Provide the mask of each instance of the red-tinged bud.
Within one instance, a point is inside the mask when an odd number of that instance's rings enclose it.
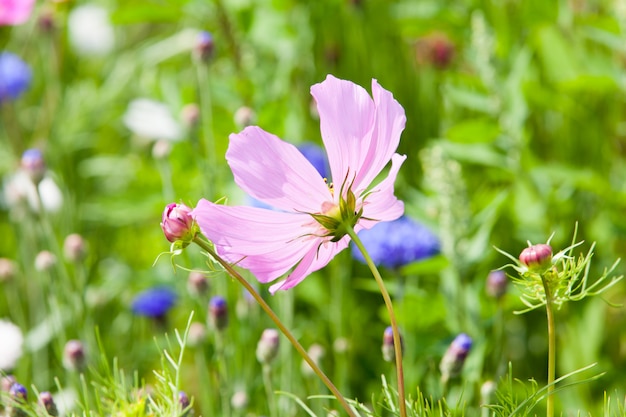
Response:
[[[506,293],[508,284],[508,280],[505,272],[501,270],[492,270],[488,275],[486,285],[486,291],[488,295],[494,298],[499,299],[503,297]]]
[[[520,261],[530,269],[533,270],[544,270],[551,265],[552,255],[553,255],[551,246],[547,244],[537,244],[525,248],[521,253],[519,257]]]
[[[161,227],[168,241],[173,242],[181,241],[184,248],[192,241],[196,234],[196,229],[195,224],[191,215],[191,208],[190,208],[183,204],[172,203],[167,205],[163,213]]]

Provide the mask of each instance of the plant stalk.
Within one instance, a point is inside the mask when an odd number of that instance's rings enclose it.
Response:
[[[352,227],[348,227],[347,232],[350,237],[363,255],[365,260],[373,275],[378,285],[388,311],[393,334],[396,367],[400,414],[401,417],[406,417],[407,415],[405,396],[404,378],[402,360],[402,348],[400,336],[391,299],[388,292],[385,287],[382,277],[376,266],[356,233]]]
[[[554,397],[553,392],[555,388],[554,384],[556,371],[556,331],[554,317],[553,302],[551,289],[547,281],[547,277],[543,273],[542,280],[546,297],[546,308],[548,331],[548,358],[547,395],[546,413],[547,417],[554,417]]]
[[[196,236],[193,241],[204,250],[224,268],[230,276],[236,279],[255,299],[261,307],[272,320],[316,374],[333,394],[350,417],[357,417],[345,399],[329,378],[325,374],[317,365],[298,341],[282,322],[267,303],[247,280],[240,274],[227,262],[220,257],[213,249],[208,242],[204,241],[201,237]]]

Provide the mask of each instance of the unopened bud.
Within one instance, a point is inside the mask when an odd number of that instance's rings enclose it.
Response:
[[[249,401],[248,396],[246,392],[241,390],[237,390],[233,395],[231,399],[231,403],[232,407],[236,410],[244,410],[247,406]]]
[[[159,160],[166,158],[170,154],[171,150],[171,144],[169,140],[164,139],[160,139],[155,141],[152,148],[152,155],[154,159]]]
[[[35,262],[35,267],[37,271],[43,272],[48,271],[55,265],[57,260],[55,255],[49,251],[45,250],[40,252],[36,255]]]
[[[181,111],[181,118],[183,122],[188,128],[192,128],[196,126],[199,122],[201,113],[199,106],[195,103],[191,103],[184,106]]]
[[[18,405],[26,404],[28,393],[26,388],[22,385],[18,383],[14,383],[9,390],[9,394],[11,401],[10,405],[7,410],[10,417],[26,417],[27,413],[17,406]]]
[[[322,345],[317,344],[313,344],[308,349],[307,353],[314,363],[319,367],[322,359],[325,354],[325,350]],[[303,360],[301,366],[301,371],[303,375],[308,377],[316,375],[311,367],[307,362]]]
[[[191,346],[198,346],[202,344],[206,340],[207,336],[207,332],[206,328],[204,324],[197,322],[195,322],[190,325],[188,335],[188,344]]]
[[[54,401],[52,394],[46,391],[39,394],[39,403],[45,410],[47,414],[51,416],[55,416],[55,417],[59,415],[58,410]]]
[[[194,239],[196,232],[196,228],[191,213],[191,208],[183,204],[171,203],[166,206],[162,216],[162,221],[160,224],[166,238],[171,242],[181,241],[184,248]]]
[[[63,363],[66,369],[74,371],[79,371],[83,369],[85,364],[86,358],[84,347],[83,343],[78,340],[70,340],[65,344],[63,358]]]
[[[461,372],[467,356],[472,346],[472,340],[466,333],[460,333],[453,341],[445,353],[440,363],[440,370],[442,374],[442,380],[445,381],[459,376]]]
[[[0,283],[12,280],[14,278],[16,271],[15,263],[9,259],[5,258],[0,258]]]
[[[21,161],[20,163],[21,167],[28,175],[35,184],[37,184],[43,179],[46,169],[45,161],[43,155],[41,151],[37,149],[27,149],[22,155]]]
[[[190,400],[188,396],[184,391],[180,391],[178,395],[178,399],[179,405],[180,405],[182,410],[186,410],[190,405]]]
[[[78,234],[70,234],[65,238],[63,249],[65,258],[71,262],[78,262],[85,258],[86,252],[86,244],[82,236]]]
[[[268,365],[274,360],[278,353],[280,340],[279,336],[279,332],[275,329],[265,329],[262,334],[260,339],[257,345],[256,352],[256,356],[259,362],[265,365]]]
[[[0,391],[5,392],[9,392],[13,384],[14,384],[18,381],[17,380],[14,375],[5,375],[0,378]]]
[[[236,110],[234,116],[234,120],[236,124],[239,128],[243,128],[249,126],[253,124],[256,118],[255,113],[253,109],[247,106],[242,106]]]
[[[486,291],[488,295],[494,298],[499,299],[506,294],[508,284],[508,280],[505,272],[501,270],[494,270],[489,273],[487,278],[486,287]]]
[[[188,277],[187,286],[190,293],[194,295],[203,295],[207,293],[210,288],[209,283],[204,273],[197,271],[191,271]]]
[[[197,36],[196,42],[193,53],[196,58],[202,61],[208,61],[213,55],[215,45],[214,44],[214,40],[212,34],[206,31],[200,31]]]
[[[540,271],[547,269],[551,265],[552,257],[552,249],[550,245],[546,244],[536,244],[526,248],[520,253],[519,260],[531,270]]]
[[[492,403],[494,398],[493,398],[496,391],[496,382],[489,380],[483,383],[480,389],[481,405],[487,405]]]
[[[383,334],[383,341],[381,349],[382,353],[383,359],[388,362],[394,362],[396,357],[395,352],[395,348],[393,334],[393,330],[391,326],[388,326],[385,330]],[[404,352],[403,339],[400,334],[400,342],[401,352]]]
[[[226,300],[220,296],[215,296],[210,299],[209,305],[209,315],[208,320],[210,324],[214,329],[218,330],[222,330],[226,328],[228,324],[228,309]]]

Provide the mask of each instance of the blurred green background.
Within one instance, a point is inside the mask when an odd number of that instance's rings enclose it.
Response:
[[[229,134],[252,122],[292,143],[322,142],[309,88],[331,74],[370,88],[372,77],[393,94],[406,110],[407,122],[398,152],[408,155],[396,185],[396,194],[406,202],[406,214],[430,227],[441,239],[442,254],[384,274],[395,300],[405,343],[406,382],[410,394],[419,386],[427,397],[440,398],[438,362],[456,333],[467,332],[475,341],[461,378],[448,390],[448,406],[479,416],[481,384],[504,377],[510,360],[515,378],[545,383],[547,346],[544,311],[515,315],[523,307],[514,288],[499,302],[484,294],[487,273],[509,262],[493,246],[517,255],[528,243],[551,241],[555,251],[569,246],[576,222],[584,250],[597,241],[591,275],[596,276],[623,254],[626,246],[626,123],[626,1],[571,1],[283,0],[93,1],[108,13],[114,36],[112,47],[98,54],[80,52],[70,40],[70,14],[86,2],[40,0],[25,25],[0,27],[0,50],[18,54],[32,69],[32,85],[18,100],[0,103],[0,171],[6,189],[0,219],[0,256],[15,261],[16,275],[1,283],[0,316],[17,324],[26,335],[25,352],[13,373],[28,386],[57,392],[55,376],[87,403],[76,375],[63,370],[61,356],[66,340],[83,339],[91,362],[97,370],[100,348],[129,375],[136,370],[138,379],[153,383],[164,333],[184,328],[193,309],[194,321],[205,322],[209,297],[218,294],[228,298],[231,320],[219,343],[211,330],[207,341],[186,351],[181,388],[195,397],[194,407],[199,415],[261,415],[268,412],[260,367],[253,354],[259,335],[272,322],[247,302],[238,284],[219,272],[209,273],[210,292],[200,295],[188,292],[186,270],[172,268],[167,255],[154,260],[169,247],[158,224],[164,206],[172,200],[194,206],[198,199],[227,197],[231,204],[244,202],[224,159]],[[346,396],[376,403],[383,373],[393,382],[393,367],[381,359],[380,344],[388,321],[382,300],[369,271],[346,251],[295,289],[270,297],[265,286],[258,287],[306,347],[319,343],[325,350],[321,365]],[[558,375],[598,362],[591,374],[607,373],[596,381],[559,392],[557,409],[567,415],[600,415],[605,393],[616,399],[625,395],[626,343],[623,283],[599,297],[568,305],[558,312]],[[24,150],[38,147],[63,196],[63,206],[55,212],[35,211],[6,197],[6,191]],[[157,100],[166,105],[183,132],[178,142],[139,137],[123,122],[131,102],[139,97]],[[284,339],[274,376],[274,388],[302,397],[326,392],[321,383],[301,372],[299,358]],[[165,328],[132,313],[129,305],[137,292],[158,285],[170,285],[179,295]],[[64,261],[63,240],[77,232],[87,241],[87,256],[81,262]],[[214,45],[209,58],[200,60],[195,49],[198,30],[212,33]],[[187,268],[206,269],[205,258],[192,246],[176,262]],[[34,268],[35,256],[44,249],[56,254],[57,264],[43,271]],[[243,409],[224,404],[237,390],[246,392],[250,401]],[[281,415],[299,415],[293,401],[280,397]],[[310,400],[317,413],[336,403]],[[228,376],[215,376],[219,362]],[[103,342],[96,342],[96,326]]]

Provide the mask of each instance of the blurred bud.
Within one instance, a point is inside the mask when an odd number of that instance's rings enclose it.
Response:
[[[215,296],[210,299],[209,305],[209,315],[208,320],[213,329],[222,330],[226,328],[228,324],[228,313],[227,302],[223,297],[219,296]]]
[[[338,337],[333,343],[333,349],[336,353],[341,354],[347,353],[350,348],[350,344],[348,339],[344,337]]]
[[[152,155],[154,159],[159,160],[164,159],[170,155],[171,150],[172,146],[171,147],[170,141],[163,139],[159,139],[154,142],[152,149]]]
[[[204,324],[197,322],[195,322],[190,325],[189,329],[188,338],[188,344],[191,346],[199,346],[205,341],[207,336],[207,332],[206,328]]]
[[[187,287],[189,292],[194,295],[203,295],[207,293],[210,288],[209,283],[204,273],[197,271],[192,271],[189,275],[187,283]]]
[[[78,234],[69,234],[65,239],[63,248],[65,257],[68,261],[73,262],[78,262],[85,258],[86,252],[86,244],[82,236]]]
[[[505,272],[501,270],[492,270],[488,275],[486,285],[486,291],[488,295],[494,298],[499,299],[506,294],[508,284],[508,280]]]
[[[40,14],[38,18],[37,23],[40,31],[46,34],[52,33],[56,28],[56,24],[55,20],[54,11],[50,9],[44,9]]]
[[[31,84],[32,72],[30,68],[21,58],[14,54],[9,52],[0,52],[0,74],[3,74],[0,78],[0,104],[4,102],[15,100],[25,92]]]
[[[325,350],[321,345],[317,344],[312,344],[309,348],[307,352],[309,356],[315,364],[319,367],[322,359],[325,354]],[[311,367],[307,362],[303,360],[301,366],[301,370],[302,374],[306,377],[311,377],[316,375]]]
[[[52,394],[46,391],[39,394],[39,403],[45,410],[47,414],[51,416],[55,416],[55,417],[59,415],[58,410],[54,401]]]
[[[234,118],[235,123],[239,128],[243,128],[254,124],[256,119],[256,115],[253,109],[247,106],[242,106],[235,111]]]
[[[26,388],[22,385],[16,382],[11,386],[9,390],[9,395],[11,400],[11,404],[7,409],[9,417],[25,417],[27,416],[26,412],[22,411],[19,407],[14,406],[14,404],[25,404],[27,400],[28,393]]]
[[[442,374],[442,379],[444,382],[459,376],[461,372],[467,356],[472,346],[472,340],[466,333],[460,333],[453,341],[445,353],[440,363],[440,370]]]
[[[203,61],[208,61],[213,56],[214,48],[214,40],[212,34],[206,31],[200,31],[197,36],[196,43],[194,47],[193,53],[195,58]]]
[[[278,353],[280,340],[279,336],[279,332],[275,329],[265,329],[262,334],[260,339],[257,345],[256,352],[257,360],[261,363],[265,365],[269,365],[276,357]]]
[[[395,352],[393,333],[393,330],[391,326],[388,326],[384,331],[383,335],[382,352],[383,359],[388,362],[394,362],[396,357]],[[402,335],[400,335],[400,342],[401,352],[405,351],[404,350],[403,341]]]
[[[27,174],[36,185],[43,179],[46,169],[45,161],[42,152],[38,149],[33,149],[35,148],[26,150],[23,154],[21,158],[20,165],[23,171],[27,173]]]
[[[423,37],[416,42],[416,58],[418,63],[424,65],[429,64],[439,69],[445,69],[450,65],[455,53],[455,49],[454,45],[448,36],[443,33],[433,33]]]
[[[166,238],[171,242],[181,241],[183,246],[186,247],[194,238],[196,234],[196,228],[191,213],[192,209],[183,204],[171,203],[166,206],[162,216],[162,221],[160,224]]]
[[[57,260],[55,255],[49,251],[45,250],[40,252],[36,255],[35,262],[35,267],[37,271],[43,272],[48,271],[55,265]]]
[[[551,265],[552,257],[552,249],[550,245],[546,244],[537,244],[528,247],[523,250],[519,256],[519,260],[531,270],[536,271],[541,271],[547,269]]]
[[[11,388],[17,381],[14,375],[5,375],[0,378],[0,391],[5,392],[9,392]]]
[[[181,111],[181,118],[183,122],[186,127],[191,128],[195,127],[198,123],[200,119],[201,112],[199,106],[195,103],[191,103],[184,106]]]
[[[238,390],[236,391],[235,391],[231,399],[231,404],[234,410],[243,410],[247,407],[249,400],[248,396],[246,392],[242,390]]]
[[[183,410],[187,409],[190,405],[190,401],[188,396],[184,391],[180,391],[178,395],[178,402],[180,405],[182,410]]]
[[[0,283],[12,280],[15,276],[16,272],[16,267],[14,262],[9,259],[5,258],[0,258]]]
[[[64,349],[63,358],[63,363],[66,369],[73,371],[79,371],[83,369],[85,365],[86,359],[85,351],[84,346],[82,342],[78,340],[69,340],[65,345]]]
[[[480,389],[481,405],[487,405],[493,403],[494,395],[496,391],[496,382],[489,380],[483,383]]]

